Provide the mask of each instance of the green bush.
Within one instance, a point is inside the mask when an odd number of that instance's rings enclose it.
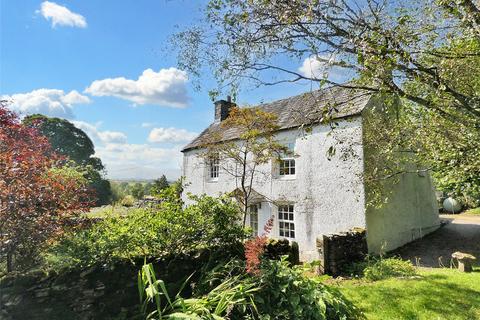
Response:
[[[51,247],[45,256],[47,265],[56,269],[66,267],[84,267],[99,263],[108,263],[117,259],[133,259],[137,257],[159,257],[186,253],[200,249],[216,246],[227,246],[238,242],[243,239],[245,233],[240,224],[240,213],[236,205],[231,200],[224,198],[217,199],[205,196],[194,198],[195,203],[185,208],[178,197],[172,193],[164,197],[168,200],[163,202],[157,207],[144,209],[133,209],[125,216],[109,216],[86,229],[72,232]]]
[[[141,298],[144,302],[143,311],[148,310],[149,316],[161,319],[251,319],[273,320],[306,319],[312,320],[319,319],[362,319],[363,317],[359,310],[338,291],[323,284],[317,279],[305,276],[303,268],[299,266],[290,267],[286,260],[263,260],[260,276],[245,273],[245,265],[240,261],[232,261],[215,272],[210,274],[210,288],[204,292],[195,291],[193,297],[183,298],[180,290],[178,294],[173,297],[169,295],[162,280],[157,280],[151,266],[144,266],[139,275],[139,290]]]
[[[385,279],[393,277],[405,277],[412,276],[416,274],[416,269],[410,261],[406,261],[398,258],[387,258],[383,259],[381,258],[371,263],[368,263],[366,267],[363,271],[364,277],[369,280],[374,281]]]
[[[135,202],[135,198],[131,195],[127,195],[121,199],[120,202],[121,205],[127,207],[131,207],[133,206]]]
[[[305,276],[305,269],[301,266],[296,266],[290,267],[286,260],[277,261],[273,260],[263,260],[261,269],[262,271],[259,280],[260,291],[256,292],[254,301],[262,319],[357,319],[362,318],[361,312],[338,291],[322,283],[319,279]]]

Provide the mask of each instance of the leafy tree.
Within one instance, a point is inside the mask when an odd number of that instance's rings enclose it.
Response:
[[[152,189],[154,184],[152,182],[148,182],[144,184],[144,194],[147,195],[151,195],[152,193]]]
[[[158,194],[163,190],[169,187],[169,184],[167,179],[165,175],[163,175],[158,179],[154,180],[153,185],[151,191],[152,194]]]
[[[213,134],[209,139],[204,141],[206,150],[201,156],[208,162],[213,160],[218,161],[220,168],[235,179],[239,189],[236,195],[242,205],[243,211],[243,224],[245,225],[247,213],[251,197],[254,191],[252,187],[255,180],[259,178],[260,166],[267,163],[273,159],[278,158],[281,154],[289,152],[288,148],[277,141],[275,135],[278,128],[276,116],[257,108],[243,108],[233,107],[229,113],[229,117],[222,122],[221,127],[230,129],[234,128],[239,131],[239,140],[234,140],[224,141],[221,133]]]
[[[412,160],[405,157],[406,151],[418,155],[417,171],[432,168],[438,187],[459,194],[478,194],[478,133],[480,129],[480,92],[478,71],[480,52],[480,8],[478,2],[470,0],[453,1],[447,0],[421,1],[344,0],[272,1],[210,0],[205,11],[205,21],[174,35],[172,41],[178,51],[179,66],[200,78],[206,67],[212,69],[221,89],[213,90],[213,94],[227,87],[235,93],[245,85],[267,86],[298,82],[309,83],[320,88],[326,85],[362,89],[367,92],[378,93],[393,101],[397,96],[407,103],[377,109],[377,118],[386,120],[373,128],[371,141],[378,152],[370,178],[377,187],[391,182],[407,171],[406,163]],[[333,71],[343,74],[341,82],[328,75]],[[313,72],[298,69],[303,61]],[[324,107],[335,110],[336,105]],[[396,115],[391,114],[396,107]]]
[[[436,112],[419,108],[414,104],[407,104],[405,109],[406,119],[405,127],[410,128],[409,140],[413,149],[419,149],[418,157],[427,167],[431,168],[437,187],[444,191],[463,199],[464,203],[471,207],[480,205],[480,121],[466,121],[462,122],[447,117],[443,117]],[[471,94],[480,92],[480,54],[459,60],[448,59],[441,57],[425,57],[428,63],[443,66],[441,71],[453,86]],[[444,50],[454,53],[463,52],[467,49],[471,51],[480,51],[480,39],[462,39],[454,42]],[[420,82],[411,81],[407,84],[411,89],[431,96],[432,99],[443,99],[438,97]]]
[[[43,135],[47,137],[53,149],[58,153],[66,156],[79,165],[90,165],[97,170],[103,170],[104,167],[100,159],[93,157],[95,152],[93,143],[86,133],[67,120],[59,118],[52,118],[39,114],[34,114],[24,118],[23,123],[27,126],[37,128]]]
[[[1,260],[6,261],[7,272],[22,267],[29,267],[35,260],[39,251],[48,241],[62,233],[67,225],[74,223],[73,219],[88,208],[88,194],[85,181],[79,172],[74,169],[64,166],[64,159],[52,150],[47,138],[43,136],[35,129],[22,125],[15,114],[7,110],[3,102],[0,108],[0,247]]]
[[[144,197],[145,193],[145,191],[143,186],[141,183],[137,182],[138,183],[135,183],[131,189],[131,195],[137,199],[141,199]]]
[[[374,92],[392,93],[451,119],[462,122],[480,119],[480,93],[457,85],[453,74],[445,73],[442,62],[461,61],[469,57],[480,55],[478,47],[463,46],[454,51],[445,50],[454,39],[480,39],[480,9],[477,3],[471,0],[452,1],[448,0],[420,1],[343,0],[274,1],[210,0],[206,8],[205,22],[178,33],[173,38],[173,43],[179,50],[179,66],[195,75],[200,76],[206,67],[212,68],[221,88],[227,85],[234,90],[246,81],[259,85],[273,85],[307,80],[322,86],[326,84],[358,88]],[[341,84],[328,77],[328,71],[338,67],[349,78],[357,81]],[[308,57],[312,67],[319,66],[322,72],[300,72],[297,66],[292,66],[291,61],[301,61]],[[421,83],[427,91],[416,91],[405,85],[409,79]]]
[[[27,116],[23,121],[24,124],[30,127],[38,129],[43,135],[47,137],[54,150],[58,153],[67,157],[78,165],[84,167],[85,178],[89,181],[89,185],[95,190],[97,198],[97,205],[102,205],[110,202],[112,196],[110,182],[103,178],[102,172],[104,167],[100,159],[93,156],[95,152],[93,143],[86,133],[67,120],[58,118],[51,118],[38,114]]]

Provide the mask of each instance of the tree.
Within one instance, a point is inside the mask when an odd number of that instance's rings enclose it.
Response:
[[[406,172],[405,164],[411,160],[399,155],[405,151],[416,154],[420,162],[417,170],[433,169],[438,186],[446,189],[474,193],[478,191],[478,134],[480,127],[480,92],[478,71],[480,52],[480,8],[477,2],[470,0],[451,1],[447,0],[424,1],[344,0],[270,1],[210,0],[206,8],[205,22],[177,33],[172,40],[178,51],[179,66],[199,79],[206,69],[212,70],[219,84],[214,94],[226,88],[236,93],[243,85],[270,86],[285,83],[309,83],[320,88],[327,85],[358,89],[380,94],[392,101],[399,96],[405,104],[376,109],[378,119],[388,118],[389,128],[379,122],[372,132],[372,142],[379,155],[372,163],[379,165],[370,169],[374,175],[365,178],[377,180],[377,186]],[[332,70],[343,75],[342,80],[336,80],[329,74]],[[389,111],[396,108],[397,114],[392,116]],[[328,105],[327,109],[335,109],[336,105]],[[303,61],[305,68],[298,68]]]
[[[417,148],[420,160],[432,169],[437,188],[450,194],[462,199],[465,204],[472,207],[480,205],[480,121],[475,123],[454,121],[454,119],[443,117],[435,112],[418,108],[416,104],[408,104],[405,109],[406,117],[405,127],[410,128],[409,140],[413,149]],[[472,94],[480,91],[480,55],[457,60],[426,56],[426,63],[442,65],[442,72],[452,85]],[[480,39],[461,39],[454,42],[443,50],[455,53],[465,51],[465,47],[472,51],[480,50]],[[407,85],[413,90],[431,94],[433,99],[434,93],[429,93],[427,88],[420,82],[410,81]]]
[[[218,161],[219,166],[225,172],[234,178],[238,188],[236,196],[242,206],[243,216],[243,225],[245,225],[246,219],[251,197],[254,191],[252,187],[260,172],[260,166],[269,162],[269,161],[289,152],[288,148],[277,141],[275,135],[278,128],[276,115],[269,113],[257,108],[243,108],[233,107],[230,111],[228,118],[221,122],[222,128],[235,129],[239,132],[238,139],[225,141],[221,133],[213,134],[204,142],[206,150],[202,155],[206,162]]]
[[[131,188],[131,195],[137,199],[141,199],[144,197],[145,193],[145,191],[143,186],[141,183],[137,182]]]
[[[169,187],[169,184],[167,179],[165,175],[163,175],[158,179],[154,180],[153,185],[151,189],[151,194],[160,194],[162,190],[163,190]]]
[[[461,61],[480,54],[479,48],[465,46],[456,51],[444,50],[455,39],[480,39],[480,7],[472,0],[451,1],[445,0],[412,2],[408,1],[356,0],[352,1],[344,0],[273,1],[211,0],[207,6],[205,24],[200,24],[176,34],[173,38],[173,43],[179,50],[179,66],[197,76],[203,74],[205,66],[212,68],[221,88],[226,86],[235,90],[246,81],[259,85],[271,85],[301,81],[309,81],[322,86],[326,84],[363,89],[374,92],[392,93],[458,122],[478,123],[480,119],[480,93],[467,90],[453,81],[451,75],[446,73],[440,61]],[[340,83],[328,77],[328,71],[338,67],[352,82]],[[301,72],[291,61],[305,61],[312,69],[319,68],[321,72]],[[410,79],[423,84],[427,92],[413,90],[405,85]],[[425,59],[426,56],[439,59]]]
[[[103,205],[109,203],[112,197],[110,182],[103,178],[103,173],[104,167],[100,159],[93,156],[95,152],[93,143],[86,133],[67,120],[58,118],[52,118],[38,114],[27,116],[23,121],[24,124],[30,127],[38,129],[43,135],[47,137],[53,149],[58,153],[67,157],[78,165],[83,167],[84,176],[89,182],[90,187],[94,189],[97,197],[97,205]]]
[[[65,159],[53,151],[46,137],[42,136],[38,130],[22,125],[16,115],[6,109],[6,103],[2,103],[0,110],[0,235],[2,261],[6,259],[7,272],[12,271],[16,266],[31,265],[46,242],[62,233],[66,226],[75,223],[73,219],[88,208],[89,200],[86,182],[77,171],[64,165]]]

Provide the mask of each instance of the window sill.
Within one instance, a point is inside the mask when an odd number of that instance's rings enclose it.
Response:
[[[275,177],[275,179],[280,180],[294,180],[296,179],[296,175],[279,175]]]
[[[207,183],[217,183],[218,182],[218,178],[214,178],[206,180]]]

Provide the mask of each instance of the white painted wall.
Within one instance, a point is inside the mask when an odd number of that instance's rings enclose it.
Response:
[[[420,238],[437,229],[440,225],[437,203],[431,178],[428,172],[424,173],[406,173],[401,175],[398,183],[389,185],[392,189],[392,193],[386,205],[380,208],[369,208],[366,213],[367,223],[367,240],[369,252],[376,253],[383,251],[390,251],[416,239]]]
[[[280,142],[295,142],[296,166],[296,174],[294,178],[278,177],[276,173],[276,164],[272,163],[263,166],[253,187],[256,191],[275,201],[293,203],[295,207],[295,220],[296,236],[294,240],[298,242],[302,261],[318,260],[318,253],[316,249],[316,239],[323,234],[348,230],[353,227],[365,227],[364,201],[365,197],[361,176],[363,171],[362,124],[360,116],[352,118],[338,120],[338,126],[333,132],[329,126],[316,125],[311,133],[305,134],[296,129],[280,131],[277,136]],[[237,187],[234,178],[221,170],[218,180],[213,182],[206,178],[207,171],[203,159],[198,156],[201,151],[191,150],[184,153],[183,171],[186,181],[184,199],[188,204],[187,193],[216,196],[233,190]],[[275,215],[275,226],[270,236],[278,237],[277,207],[272,203],[263,202],[259,215],[259,234],[270,216]],[[337,152],[331,159],[327,159],[327,151],[332,144],[336,146]]]
[[[406,157],[406,165],[408,173],[400,174],[398,181],[393,178],[384,181],[385,196],[388,200],[386,204],[379,208],[366,207],[367,235],[367,240],[369,252],[376,253],[383,251],[390,251],[421,237],[437,229],[440,224],[437,204],[433,184],[429,172],[420,172],[413,161],[408,162],[408,158],[413,160],[414,154],[398,153],[398,157]],[[379,133],[373,120],[377,120],[382,116],[388,115],[387,110],[392,111],[393,105],[386,105],[379,95],[370,100],[370,104],[363,112],[363,133],[373,132],[374,136]],[[368,159],[375,155],[376,150],[368,147],[364,140],[364,159]],[[367,202],[372,197],[367,184],[365,188]],[[383,120],[386,124],[393,119],[387,117]],[[365,170],[372,170],[371,166],[365,165]],[[395,116],[397,112],[392,112],[389,116]],[[380,113],[374,113],[377,109]]]

